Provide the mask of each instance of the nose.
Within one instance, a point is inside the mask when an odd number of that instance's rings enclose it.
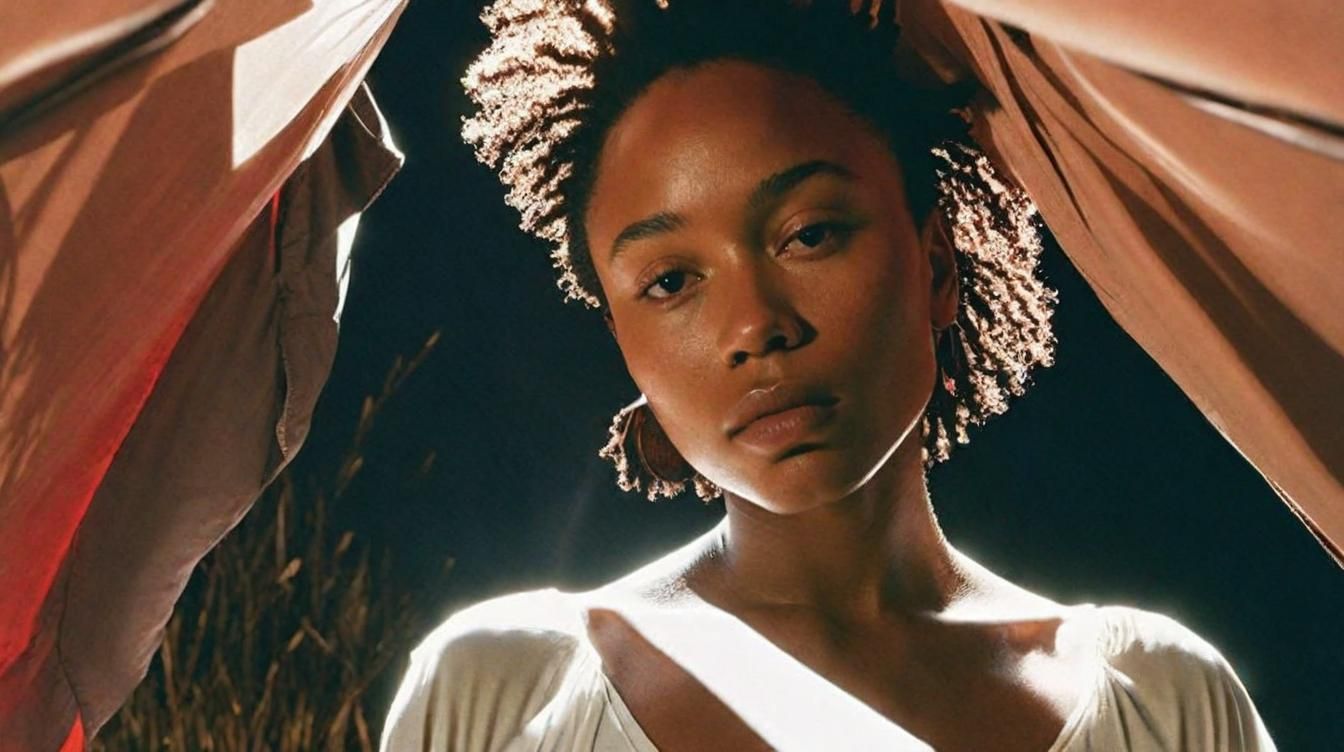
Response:
[[[808,327],[793,305],[785,285],[772,278],[771,270],[762,267],[767,265],[747,263],[731,272],[731,284],[722,286],[724,317],[719,346],[723,361],[731,368],[744,364],[752,357],[762,357],[772,352],[792,350],[802,345],[807,337]]]

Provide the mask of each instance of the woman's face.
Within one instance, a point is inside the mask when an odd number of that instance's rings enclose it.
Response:
[[[700,473],[726,490],[776,513],[795,514],[839,499],[867,483],[903,441],[919,442],[918,424],[936,374],[931,327],[949,324],[957,308],[952,253],[933,231],[918,232],[908,209],[899,166],[881,139],[810,79],[743,61],[723,60],[668,73],[653,83],[614,124],[602,150],[584,227],[627,368],[675,447]],[[753,421],[753,415],[803,405]]]

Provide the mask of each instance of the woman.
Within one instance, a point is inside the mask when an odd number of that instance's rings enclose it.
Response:
[[[967,439],[966,428],[1004,410],[1035,366],[1051,364],[1051,291],[1033,274],[1039,245],[1032,207],[969,143],[955,96],[906,84],[893,65],[893,26],[861,22],[840,5],[756,1],[499,2],[482,16],[495,37],[464,80],[479,109],[462,134],[500,174],[527,230],[554,243],[562,290],[602,312],[642,396],[616,416],[603,456],[614,460],[620,485],[655,498],[693,489],[704,500],[723,498],[723,522],[678,551],[590,593],[535,591],[494,599],[455,614],[417,649],[383,732],[384,750],[569,749],[634,750],[860,749],[1015,750],[1133,749],[1262,750],[1275,748],[1240,680],[1216,649],[1171,618],[1133,607],[1061,604],[1002,579],[957,550],[941,534],[925,483],[925,470]]]

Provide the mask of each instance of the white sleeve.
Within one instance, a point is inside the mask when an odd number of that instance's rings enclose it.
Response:
[[[1136,720],[1160,739],[1164,748],[1205,752],[1278,752],[1246,688],[1223,654],[1204,638],[1169,616],[1141,609],[1122,608],[1119,621],[1123,647],[1110,661],[1132,681],[1132,700],[1142,706]]]
[[[427,728],[432,724],[431,711],[434,678],[432,667],[416,653],[412,652],[410,664],[402,680],[386,718],[380,740],[380,752],[419,752],[432,749],[426,737]]]
[[[505,599],[475,606],[446,620],[412,651],[410,664],[387,715],[380,739],[380,752],[487,752],[498,750],[523,733],[530,720],[546,706],[571,663],[577,643],[573,636],[558,630],[518,626],[515,620],[493,620]],[[514,598],[526,608],[534,607],[528,600]]]
[[[1220,696],[1212,704],[1221,711],[1215,719],[1216,736],[1223,745],[1217,748],[1231,752],[1277,752],[1276,746],[1269,734],[1246,688],[1227,660],[1214,648],[1214,661],[1210,668],[1212,673],[1212,692]]]

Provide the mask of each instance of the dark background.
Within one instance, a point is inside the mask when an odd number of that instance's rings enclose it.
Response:
[[[442,340],[382,411],[364,449],[365,464],[337,512],[341,521],[393,556],[390,587],[413,590],[430,624],[469,602],[510,591],[550,585],[579,589],[613,578],[698,534],[719,519],[720,504],[706,506],[693,496],[653,504],[615,489],[612,466],[596,457],[612,414],[638,395],[601,320],[577,304],[563,304],[542,243],[523,235],[494,175],[477,163],[456,134],[468,104],[457,83],[469,59],[487,43],[477,1],[413,0],[371,72],[370,84],[407,159],[405,168],[365,216],[357,241],[337,360],[298,466],[320,474],[349,446],[363,396],[378,392],[395,356],[412,356],[435,329]],[[1008,579],[1062,602],[1126,603],[1172,615],[1218,647],[1234,666],[1282,750],[1338,749],[1344,737],[1343,573],[1257,473],[1210,425],[1147,355],[1116,325],[1054,244],[1045,255],[1043,274],[1059,292],[1057,366],[1039,372],[1033,389],[929,475],[936,511],[953,545]],[[455,561],[446,586],[427,593],[416,586],[449,557]]]

